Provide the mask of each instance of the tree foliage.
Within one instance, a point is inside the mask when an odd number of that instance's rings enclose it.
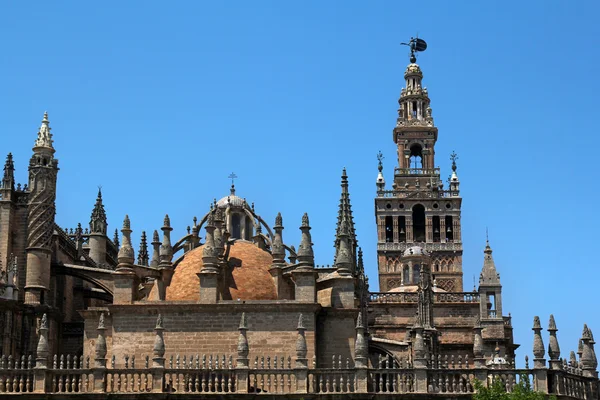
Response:
[[[481,381],[476,381],[475,384],[476,392],[473,397],[474,400],[546,400],[546,395],[533,389],[527,375],[521,375],[517,383],[514,384],[511,391],[507,392],[505,383],[500,379],[495,379],[493,383],[487,387],[483,385]],[[553,395],[551,399],[555,399]]]

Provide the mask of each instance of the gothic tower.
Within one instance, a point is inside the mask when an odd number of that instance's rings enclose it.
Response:
[[[45,112],[29,164],[29,187],[30,193],[28,209],[27,264],[25,290],[25,302],[31,304],[46,304],[50,285],[51,249],[51,240],[54,227],[56,187],[58,168],[58,160],[54,158],[55,151],[49,125],[48,114]]]
[[[402,258],[403,251],[412,246],[420,246],[432,256],[431,273],[438,287],[447,291],[459,292],[463,290],[461,224],[461,201],[458,177],[456,173],[456,154],[451,155],[453,173],[448,183],[449,187],[445,188],[440,176],[440,168],[435,165],[435,147],[438,137],[438,130],[434,123],[427,88],[422,86],[423,72],[412,59],[404,74],[406,87],[401,90],[397,122],[393,132],[393,140],[397,147],[398,166],[394,168],[394,179],[391,190],[386,191],[381,152],[379,156],[379,174],[377,180],[377,196],[375,200],[375,209],[378,232],[378,264],[380,291],[388,291],[403,285],[415,285],[415,275],[410,273]]]

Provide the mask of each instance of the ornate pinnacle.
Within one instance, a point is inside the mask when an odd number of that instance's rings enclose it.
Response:
[[[545,354],[544,346],[541,334],[542,329],[539,317],[535,315],[534,320],[534,324],[532,329],[534,333],[533,353],[535,358],[534,363],[538,360],[542,360]],[[542,364],[543,367],[543,361]]]
[[[128,215],[126,215],[123,223],[123,227],[121,231],[123,235],[123,242],[121,247],[118,253],[118,260],[119,264],[133,265],[135,259],[134,256],[134,252],[133,248],[131,244],[131,238],[130,236],[132,231],[130,228],[130,221]]]
[[[167,264],[171,263],[173,256],[173,249],[171,245],[170,236],[170,232],[174,229],[170,225],[170,219],[168,215],[165,215],[164,221],[164,225],[161,229],[163,232],[163,240],[159,250],[160,264]]]
[[[306,363],[307,349],[307,345],[305,335],[305,330],[303,314],[300,314],[299,317],[297,329],[298,334],[296,344],[296,367],[307,367]]]
[[[164,363],[165,345],[163,335],[164,330],[163,325],[162,315],[160,313],[157,318],[155,329],[155,338],[153,350],[153,367],[164,367]]]
[[[340,274],[347,274],[351,273],[353,265],[351,254],[350,254],[348,234],[348,223],[345,217],[342,221],[340,230],[338,233],[338,237],[336,249],[335,263],[336,269],[337,267]]]
[[[12,153],[8,153],[4,167],[4,173],[1,188],[6,189],[10,189],[14,190],[14,165]]]
[[[275,232],[272,243],[273,264],[280,264],[285,263],[285,250],[283,242],[282,233],[283,229],[281,212],[276,215],[275,223],[274,228]]]
[[[118,229],[115,229],[113,240],[114,245],[118,248],[120,244],[119,242],[119,238]]]
[[[361,247],[359,247],[358,250],[357,272],[359,274],[363,274],[364,272],[364,271],[363,252]]]
[[[298,249],[297,258],[299,262],[303,264],[302,266],[308,268],[314,268],[314,253],[312,247],[312,241],[310,231],[309,220],[308,215],[309,214],[305,213],[302,218],[302,224],[300,228],[302,232],[301,237],[301,242]]]
[[[36,368],[47,368],[49,349],[47,333],[48,331],[48,321],[47,316],[44,312],[40,322],[39,337],[37,348]],[[24,368],[24,366],[21,367]]]
[[[381,173],[383,169],[383,165],[382,162],[384,158],[384,157],[381,151],[379,151],[377,155],[378,165],[378,171]]]
[[[450,160],[452,161],[452,170],[455,172],[457,168],[456,161],[459,158],[455,151],[453,151],[450,156]]]
[[[107,234],[107,219],[105,211],[103,204],[102,197],[101,189],[99,186],[96,202],[93,209],[91,216],[89,225],[91,233]]]
[[[104,323],[104,313],[101,313],[99,319],[97,331],[98,331],[98,336],[96,341],[95,354],[95,366],[99,368],[106,368],[106,359],[107,347],[105,335],[105,331],[106,329]]]
[[[247,325],[246,314],[243,312],[241,316],[239,328],[238,327],[239,333],[237,350],[238,356],[238,366],[244,367],[248,367],[248,362],[249,346],[247,338],[246,333],[248,329]]]
[[[365,330],[363,322],[362,312],[359,312],[357,318],[356,327],[355,350],[356,368],[366,368],[367,366],[368,348],[364,333],[365,333]]]
[[[40,129],[39,128],[37,139],[36,139],[34,148],[43,147],[51,149],[53,153],[53,146],[52,134],[50,133],[51,129],[49,126],[48,114],[49,113],[45,112]]]
[[[152,267],[158,267],[159,263],[160,255],[160,244],[161,244],[157,230],[154,230],[153,237],[152,245],[153,247],[153,252],[152,259],[150,263],[151,268]]]
[[[282,217],[280,212],[278,212],[278,213],[275,220],[275,224],[274,228],[279,227],[283,228],[282,221]]]
[[[140,249],[138,253],[138,263],[139,265],[148,266],[149,258],[147,239],[145,231],[142,231],[140,246]]]
[[[550,357],[550,360],[555,361],[559,360],[560,356],[560,349],[556,335],[557,329],[554,317],[551,313],[548,326],[549,338],[548,353]]]

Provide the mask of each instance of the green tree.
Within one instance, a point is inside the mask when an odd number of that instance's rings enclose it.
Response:
[[[546,394],[533,390],[533,389],[527,375],[521,375],[518,383],[514,384],[511,392],[507,392],[505,384],[501,379],[495,379],[494,381],[489,387],[485,387],[479,380],[475,382],[476,393],[473,397],[474,400],[546,400]],[[555,395],[550,398],[555,400]]]

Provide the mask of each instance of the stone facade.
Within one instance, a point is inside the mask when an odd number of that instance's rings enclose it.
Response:
[[[421,69],[413,59],[406,70],[393,139],[399,153],[391,189],[387,189],[380,155],[375,198],[379,292],[370,291],[352,214],[348,175],[343,169],[332,267],[315,266],[309,215],[296,222],[302,237],[297,247],[286,242],[283,216],[278,215],[272,228],[231,186],[230,194],[213,203],[199,220],[195,217],[184,238],[171,238],[172,225],[167,215],[152,236],[144,232],[137,250],[129,237],[136,224],[126,215],[120,232],[109,238],[106,210],[99,190],[87,228],[61,229],[55,220],[56,183],[58,171],[48,115],[44,115],[30,162],[28,185],[14,183],[14,159],[7,155],[0,194],[0,395],[66,397],[87,393],[88,397],[130,393],[135,398],[163,398],[167,394],[187,398],[212,395],[247,396],[266,394],[287,396],[326,395],[385,396],[399,394],[424,398],[435,395],[470,398],[477,378],[486,384],[500,378],[511,391],[518,379],[528,379],[542,392],[580,399],[599,399],[599,385],[593,332],[585,325],[577,353],[561,359],[554,318],[548,323],[549,345],[547,363],[540,320],[535,318],[532,366],[516,367],[511,317],[502,313],[502,287],[490,244],[486,243],[478,289],[463,291],[460,186],[455,154],[450,155],[452,174],[446,187],[435,164],[435,147],[438,137]]]

